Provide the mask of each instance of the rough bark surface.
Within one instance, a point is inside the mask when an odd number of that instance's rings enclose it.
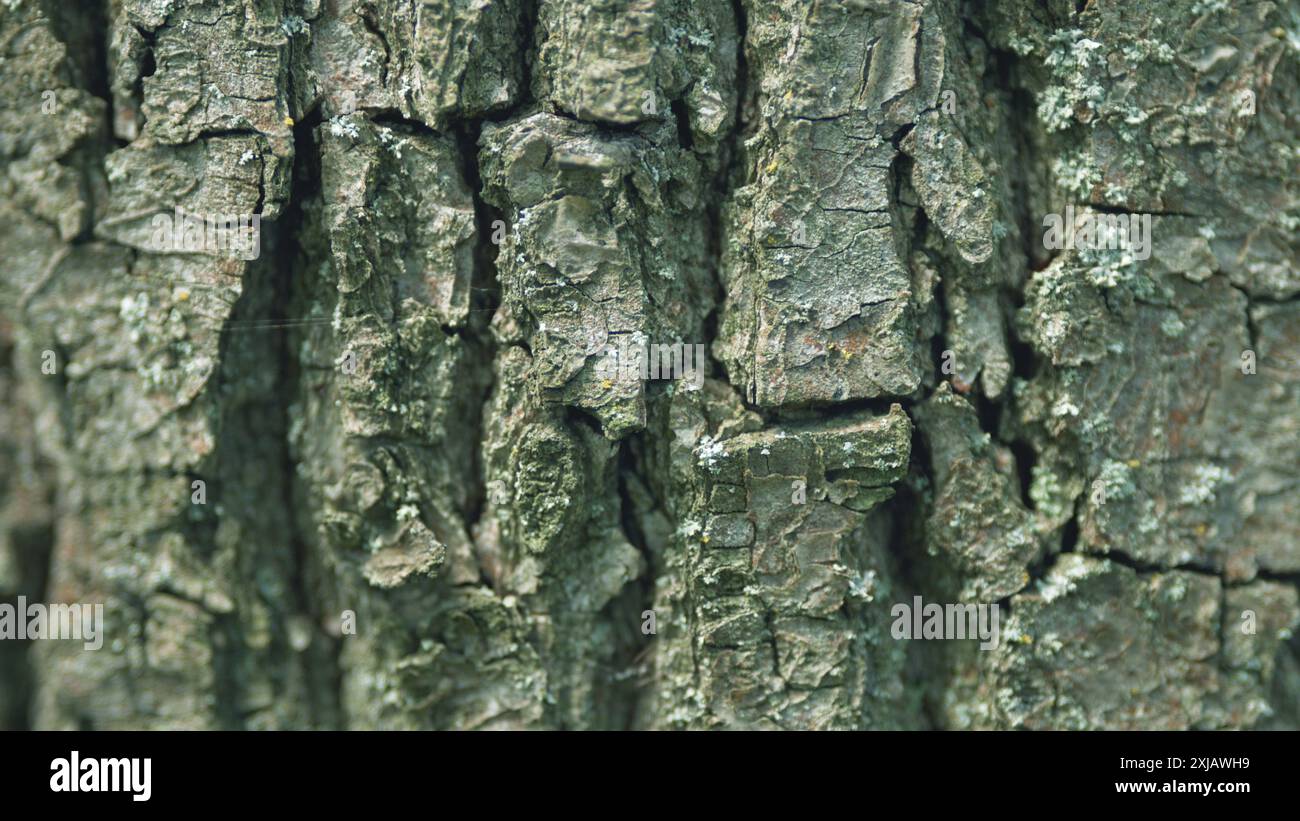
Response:
[[[104,649],[59,641],[0,641],[0,727],[71,728],[1300,728],[1300,271],[1297,266],[1300,7],[1295,1],[949,0],[0,0],[0,599],[105,603]],[[892,606],[924,600],[1000,605],[1001,643],[895,640]],[[154,218],[177,210],[261,216],[256,258],[157,244]],[[1042,218],[1070,207],[1091,215],[1152,217],[1152,253],[1044,247]],[[608,344],[703,345],[703,380],[609,378]]]

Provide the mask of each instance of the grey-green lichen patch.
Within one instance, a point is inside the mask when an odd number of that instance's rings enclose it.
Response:
[[[532,553],[544,553],[548,547],[572,540],[575,523],[581,523],[581,511],[573,502],[584,482],[584,465],[579,461],[576,442],[561,428],[538,425],[524,430],[512,456],[514,481],[511,495],[515,532],[526,550]]]
[[[627,653],[627,641],[640,617],[626,591],[645,571],[645,558],[631,543],[622,526],[623,503],[618,486],[619,446],[577,418],[566,420],[560,408],[538,396],[527,383],[533,365],[523,348],[509,347],[497,353],[495,385],[485,409],[489,432],[484,444],[483,483],[486,490],[485,507],[474,533],[478,564],[499,594],[520,601],[542,654],[547,688],[543,707],[550,726],[600,727],[617,718],[604,712],[623,683],[611,673],[611,665]]]
[[[1289,44],[1284,32],[1293,24],[1278,5],[1218,7],[1187,0],[1151,8],[1150,25],[1135,27],[1124,24],[1133,11],[1122,4],[1096,4],[1068,20],[1066,15],[1039,17],[1015,3],[990,4],[985,30],[998,46],[1015,50],[1022,80],[1035,95],[1039,117],[1062,161],[1071,156],[1075,171],[1087,170],[1077,194],[1091,203],[1130,210],[1184,213],[1219,224],[1211,245],[1219,266],[1239,285],[1256,294],[1280,297],[1296,292],[1296,198],[1283,181],[1293,177],[1296,161],[1285,100]]]

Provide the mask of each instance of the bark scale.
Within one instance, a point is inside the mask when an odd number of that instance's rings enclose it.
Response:
[[[55,641],[0,642],[0,723],[51,728],[1295,728],[1300,720],[1300,467],[1300,277],[1296,263],[1297,12],[1295,3],[796,0],[108,0],[0,2],[0,248],[0,594],[107,606],[103,651]],[[893,606],[914,597],[1000,607],[1001,643],[895,640]],[[1070,208],[1093,217],[1151,217],[1150,252],[1045,247],[1042,219]],[[256,258],[160,242],[156,218],[184,212],[261,218]],[[609,345],[704,345],[704,380],[610,378]]]

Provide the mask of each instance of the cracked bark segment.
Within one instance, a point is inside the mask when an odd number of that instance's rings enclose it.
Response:
[[[474,438],[451,436],[458,420],[475,419],[488,386],[488,353],[470,327],[469,296],[476,233],[472,196],[462,176],[460,157],[451,139],[354,117],[337,117],[317,128],[305,147],[320,156],[320,191],[305,190],[299,238],[307,252],[293,266],[295,325],[290,337],[297,375],[289,453],[296,464],[299,525],[308,549],[327,569],[331,585],[317,594],[337,636],[339,612],[350,610],[356,615],[356,634],[342,637],[340,697],[351,727],[530,727],[543,681],[519,610],[482,587],[467,524],[476,500]],[[444,684],[476,663],[478,674],[472,693]]]
[[[6,173],[0,177],[0,194],[5,200],[57,228],[61,241],[68,241],[82,232],[94,219],[93,206],[95,196],[102,191],[102,180],[94,174],[93,146],[102,135],[105,103],[80,86],[86,80],[76,63],[77,53],[58,37],[57,30],[69,28],[75,32],[91,24],[60,20],[58,9],[47,9],[32,2],[0,12],[0,41],[6,42],[6,57],[0,64],[0,83],[6,91],[0,101],[0,158]]]
[[[497,380],[486,410],[490,425],[484,449],[485,508],[474,532],[480,565],[500,595],[517,600],[529,626],[531,640],[540,657],[546,689],[545,726],[595,728],[614,726],[621,719],[611,711],[625,685],[618,675],[623,660],[641,648],[632,636],[640,620],[632,582],[644,572],[644,557],[629,540],[621,524],[623,505],[618,493],[619,448],[584,423],[564,421],[554,407],[530,397],[526,376],[531,366],[525,350],[511,346],[497,355]]]
[[[714,147],[733,124],[737,35],[731,4],[717,0],[690,3],[677,0],[543,0],[538,6],[538,67],[535,75],[536,97],[579,119],[625,125],[674,117],[669,103],[683,102],[690,122],[678,124],[706,147]]]
[[[1008,184],[990,179],[962,136],[962,126],[945,110],[942,114],[932,110],[919,114],[916,126],[899,144],[909,156],[899,171],[911,171],[900,183],[898,198],[915,241],[908,263],[918,287],[938,281],[942,296],[944,360],[941,364],[957,392],[966,393],[978,382],[983,394],[993,400],[1002,396],[1012,373],[1012,358],[1008,348],[1003,289],[1018,283],[1025,266],[1019,237],[1012,237],[1005,215],[1015,212]],[[986,157],[1007,150],[1005,135],[981,133],[989,142],[982,154]],[[1000,168],[996,160],[986,159],[995,171]]]
[[[517,0],[457,0],[435,3],[414,3],[397,0],[343,0],[325,6],[321,15],[311,23],[311,64],[329,116],[365,111],[397,110],[405,117],[441,130],[457,120],[479,117],[515,105],[524,89],[525,6]]]
[[[973,156],[960,132],[944,125],[944,116],[935,111],[925,111],[918,116],[915,126],[902,140],[900,148],[914,158],[911,181],[927,214],[943,234],[953,241],[963,259],[970,264],[985,262],[993,253],[993,211],[992,189],[980,165]]]
[[[1240,352],[1230,382],[1222,386],[1221,401],[1213,407],[1218,412],[1206,420],[1218,430],[1234,430],[1239,456],[1234,465],[1234,496],[1243,520],[1235,538],[1247,547],[1258,567],[1277,573],[1300,573],[1300,525],[1294,512],[1300,501],[1300,465],[1295,457],[1295,443],[1300,440],[1300,302],[1275,305],[1263,304],[1249,308],[1249,320],[1258,366],[1256,375],[1241,374]]]
[[[546,681],[536,651],[527,640],[527,627],[520,610],[481,587],[450,587],[435,595],[394,592],[358,613],[358,620],[371,625],[343,643],[340,665],[343,672],[343,701],[354,728],[417,729],[526,729],[539,725],[544,707]],[[460,685],[470,679],[476,683],[472,688]]]
[[[160,5],[149,0],[124,0],[122,11],[115,15],[115,25],[134,27],[146,33],[156,71],[139,79],[143,88],[144,135],[162,144],[187,144],[209,133],[252,131],[267,135],[281,157],[289,152],[289,102],[286,95],[287,51],[290,38],[285,29],[285,5],[275,0],[233,4],[210,1]]]
[[[700,340],[712,289],[708,270],[703,168],[694,155],[677,147],[668,125],[639,135],[614,135],[589,125],[546,114],[537,114],[505,124],[485,127],[480,143],[485,199],[501,210],[510,228],[496,262],[506,309],[520,322],[534,360],[529,384],[550,401],[582,409],[599,419],[608,437],[621,438],[645,425],[645,388],[640,378],[609,377],[610,351],[624,341],[633,346]]]
[[[1076,554],[1064,554],[1031,590],[1013,597],[999,648],[980,655],[981,667],[993,678],[982,685],[981,697],[993,703],[992,726],[1025,728],[1128,729],[1213,729],[1249,727],[1268,711],[1267,699],[1272,683],[1271,662],[1298,616],[1294,591],[1264,582],[1226,590],[1218,577],[1185,571],[1143,573],[1109,561]],[[1259,609],[1259,633],[1254,637],[1228,637],[1239,623],[1237,610],[1251,604]]]
[[[516,607],[475,584],[478,577],[462,522],[443,483],[468,471],[468,463],[456,464],[417,437],[409,435],[389,445],[375,445],[362,438],[346,439],[347,469],[331,472],[330,443],[299,436],[294,443],[310,505],[306,510],[318,527],[314,541],[331,568],[335,586],[328,594],[327,612],[354,611],[357,633],[343,638],[340,662],[341,696],[351,727],[421,729],[460,727],[519,728],[531,726],[540,712],[542,677],[534,648],[527,642],[523,617]],[[309,406],[302,416],[307,422],[322,423],[325,409]],[[451,687],[452,680],[462,680],[474,669],[474,688]],[[315,379],[303,381],[305,395],[326,391]]]
[[[659,15],[664,4],[651,0],[599,0],[595,2],[571,2],[567,0],[547,0],[538,5],[539,46],[537,79],[543,91],[537,96],[552,99],[557,106],[581,119],[631,124],[655,117],[641,110],[647,103],[657,111],[661,94],[656,52],[662,37]]]
[[[892,147],[877,138],[851,139],[839,124],[793,120],[782,130],[784,139],[773,144],[770,164],[760,166],[756,183],[738,191],[735,203],[727,206],[728,237],[723,264],[723,281],[728,294],[723,321],[724,337],[716,349],[751,402],[766,407],[910,394],[919,384],[921,367],[914,344],[916,332],[911,278],[898,256],[893,225],[886,207]]]
[[[942,70],[942,36],[934,22],[935,3],[899,4],[878,0],[820,6],[810,9],[786,0],[750,0],[745,3],[748,26],[746,57],[765,106],[764,119],[772,121],[781,113],[811,119],[827,119],[864,114],[882,127],[881,136],[892,135],[924,108],[933,105],[938,91],[938,72]]]
[[[1029,581],[1028,566],[1043,553],[1043,539],[1052,524],[1039,521],[1021,502],[1014,472],[1014,457],[1008,449],[993,442],[988,434],[981,431],[975,409],[943,383],[931,398],[914,410],[914,417],[927,445],[930,474],[933,478],[933,497],[925,527],[926,574],[937,589],[950,588],[959,602],[995,602],[1023,589]]]
[[[1245,321],[1246,299],[1220,277],[1196,285],[1177,275],[1133,275],[1112,287],[1088,282],[1094,272],[1071,263],[1054,264],[1032,280],[1023,330],[1057,366],[1018,392],[1021,423],[1028,426],[1044,457],[1034,468],[1032,495],[1047,515],[1070,510],[1079,497],[1081,546],[1091,552],[1117,551],[1140,562],[1167,567],[1190,565],[1216,568],[1233,581],[1253,578],[1259,567],[1287,573],[1296,567],[1295,546],[1284,535],[1294,527],[1276,520],[1280,506],[1294,505],[1296,489],[1289,460],[1269,431],[1274,419],[1289,419],[1294,409],[1294,390],[1288,364],[1295,334],[1294,311],[1281,312],[1268,328],[1270,370],[1265,374],[1243,375],[1241,354],[1251,346]],[[1281,527],[1276,537],[1263,536],[1262,528]]]
[[[406,127],[376,124],[356,115],[334,118],[321,128],[327,144],[325,173],[329,176],[327,209],[333,262],[340,275],[338,289],[349,294],[368,287],[377,272],[399,262],[402,270],[391,275],[399,299],[409,299],[429,308],[440,323],[453,328],[465,327],[470,317],[475,268],[474,251],[478,239],[473,196],[460,171],[460,156],[453,139],[416,132]]]
[[[290,164],[272,152],[266,138],[256,136],[216,137],[178,147],[164,146],[143,138],[107,156],[105,164],[112,195],[95,230],[98,237],[153,253],[201,253],[206,255],[255,259],[263,251],[259,244],[246,252],[237,247],[207,248],[205,234],[197,233],[199,251],[189,251],[174,240],[188,236],[177,226],[177,209],[200,220],[249,219],[254,215],[266,220],[277,218],[288,196]],[[252,235],[260,242],[260,226]],[[226,246],[235,244],[227,233]],[[213,231],[205,224],[199,229]]]
[[[654,581],[653,607],[659,625],[653,650],[653,667],[658,685],[647,693],[643,703],[644,723],[652,727],[680,727],[703,726],[708,718],[709,700],[698,681],[694,596],[696,567],[700,554],[684,536],[680,526],[703,507],[715,512],[732,513],[745,512],[749,494],[740,484],[717,484],[710,492],[697,488],[697,459],[693,446],[707,435],[730,435],[761,430],[764,422],[756,413],[746,412],[728,385],[707,378],[697,394],[674,394],[669,401],[651,403],[655,435],[644,438],[643,458],[653,503],[647,501],[634,512],[642,523],[643,532],[656,536],[650,543]],[[743,562],[736,573],[729,574],[731,581],[746,582],[749,551],[738,551],[720,556],[718,561]]]
[[[448,436],[451,420],[472,414],[486,389],[485,374],[475,369],[486,357],[475,339],[452,333],[440,324],[466,322],[475,232],[472,199],[460,173],[457,154],[451,140],[374,125],[355,117],[319,126],[322,207],[314,211],[309,236],[329,261],[302,274],[320,287],[307,290],[297,309],[314,320],[302,324],[295,346],[301,367],[303,432],[315,429],[335,431],[340,440],[295,435],[296,454],[309,466],[309,491],[316,497],[317,523],[342,562],[359,564],[369,583],[388,588],[434,574],[445,561],[452,580],[477,578],[465,521],[472,491],[460,478],[473,464],[471,444]]]
[[[679,476],[676,503],[684,513],[667,560],[672,580],[660,600],[674,614],[692,613],[692,632],[670,636],[663,651],[670,670],[689,646],[695,672],[672,682],[680,697],[662,706],[658,721],[674,726],[775,727],[855,727],[866,713],[878,719],[901,694],[891,684],[899,674],[901,649],[873,645],[872,630],[883,619],[882,600],[893,574],[885,551],[887,520],[870,512],[893,494],[891,487],[905,472],[910,450],[911,424],[897,404],[886,415],[859,414],[843,420],[785,426],[778,430],[754,430],[725,388],[710,382],[703,393],[673,396],[671,459]],[[745,512],[715,512],[733,506],[736,495],[745,498]],[[867,691],[863,684],[880,680],[879,690]]]
[[[995,726],[1024,728],[1123,729],[1186,729],[1203,726],[1210,695],[1220,687],[1218,624],[1222,583],[1215,577],[1182,571],[1144,575],[1116,563],[1075,554],[1062,555],[1034,590],[1012,597],[1010,615],[1004,622],[1000,646],[981,655],[988,681],[984,693],[995,706]]]
[[[640,648],[634,637],[640,622],[635,582],[644,572],[644,559],[620,526],[621,501],[616,494],[619,446],[585,425],[574,430],[584,485],[579,494],[567,501],[571,506],[577,498],[586,499],[589,506],[570,542],[556,545],[538,566],[536,583],[527,571],[516,578],[524,591],[535,583],[536,595],[523,597],[530,612],[547,675],[550,725],[577,729],[608,727],[620,719],[614,711],[621,685],[617,659],[630,657],[629,646]]]
[[[114,77],[103,79],[115,88],[131,91],[115,102],[114,131],[135,141],[104,159],[111,196],[95,227],[97,237],[156,252],[179,251],[152,220],[162,215],[173,221],[176,207],[203,218],[254,215],[270,220],[277,218],[289,195],[289,175],[293,157],[291,103],[287,95],[290,40],[284,29],[283,3],[270,1],[232,5],[206,1],[176,5],[130,0],[112,8]],[[142,96],[136,100],[135,83],[142,87]],[[148,60],[155,68],[146,78]]]
[[[776,2],[748,4],[748,63],[757,82],[760,121],[745,147],[744,183],[725,211],[727,237],[722,271],[728,295],[719,350],[735,382],[755,404],[767,407],[911,394],[919,385],[923,367],[917,349],[918,321],[912,306],[914,285],[905,263],[907,241],[893,213],[893,166],[899,155],[890,139],[936,100],[942,68],[942,39],[931,8],[925,5],[872,3],[819,5],[807,11]]]
[[[473,232],[472,211],[450,140],[400,131],[384,141],[381,128],[355,118],[337,118],[316,130],[322,143],[320,234],[331,264],[310,273],[303,293],[320,295],[300,307],[307,316],[333,317],[332,327],[307,325],[300,336],[302,422],[293,439],[310,500],[311,524],[339,580],[337,607],[353,606],[369,626],[366,640],[347,644],[343,660],[344,702],[353,726],[450,727],[614,726],[619,683],[608,672],[626,644],[623,588],[639,574],[640,556],[620,532],[618,495],[613,494],[616,448],[583,426],[566,423],[528,392],[528,358],[521,348],[509,348],[498,357],[497,391],[484,420],[484,505],[472,546],[465,531],[473,504],[474,438],[448,439],[452,419],[478,416],[487,359],[473,322],[451,336],[438,326],[441,304],[429,297],[424,272],[409,262],[408,236],[423,236],[428,208],[451,198],[450,223]],[[471,675],[471,689],[430,684],[430,678]],[[340,358],[349,350],[357,356],[355,373],[340,373]],[[339,438],[306,436],[306,432],[338,430],[345,456],[339,459]],[[422,613],[430,596],[446,603],[430,617]],[[329,276],[337,295],[313,284],[315,276]],[[443,265],[451,269],[459,254],[443,250]],[[484,572],[497,589],[479,586]]]
[[[994,50],[986,40],[977,18],[955,3],[938,3],[929,5],[921,30],[928,43],[929,83],[921,101],[927,106],[913,117],[915,125],[897,141],[904,156],[897,164],[899,214],[913,243],[908,263],[919,288],[937,282],[943,353],[951,366],[942,372],[963,395],[978,385],[985,398],[1002,399],[1013,369],[1007,317],[1011,309],[1007,295],[1021,288],[1034,246],[1025,232],[1027,203],[1037,195],[1044,171],[1036,160],[1038,147],[1022,121],[1023,98],[1007,56]]]
[[[0,591],[13,589],[6,538],[32,538],[52,553],[47,600],[106,602],[105,650],[37,643],[35,724],[52,728],[550,727],[1297,726],[1295,466],[1294,130],[1286,107],[1297,82],[1288,8],[1173,0],[1171,4],[741,0],[600,3],[460,0],[422,5],[396,0],[116,0],[92,4],[1,2],[0,201],[0,354],[12,320],[15,393],[0,398]],[[989,654],[972,642],[892,642],[890,605],[917,592],[997,595],[1011,589],[1030,552],[995,543],[1028,527],[1049,550],[1044,583],[1010,595],[1017,628],[1057,634],[1063,648],[1008,641]],[[614,334],[650,342],[710,342],[762,416],[718,381],[605,387],[583,375]],[[244,262],[148,251],[152,216],[179,204],[192,212],[250,211],[265,216],[266,259]],[[1038,220],[1069,202],[1108,215],[1156,212],[1155,251],[1148,262],[1042,248]],[[25,520],[15,508],[5,424],[23,426],[51,466],[52,508]],[[824,404],[875,396],[906,397],[925,445],[909,460],[907,419]],[[529,273],[546,267],[596,283],[598,303]],[[957,352],[952,390],[930,400],[936,349]],[[520,236],[498,258],[479,232],[499,216]],[[731,290],[718,333],[711,319],[722,285]],[[339,636],[341,610],[356,611],[358,634]],[[190,504],[193,479],[207,481],[208,505]],[[1243,347],[1258,355],[1258,374],[1240,373]],[[658,615],[658,635],[638,631],[647,606]],[[717,451],[719,476],[700,463],[700,445]],[[1243,609],[1259,614],[1256,634],[1239,632]],[[1026,501],[1015,494],[1014,467],[1029,473]],[[40,374],[42,351],[57,354],[58,374]]]

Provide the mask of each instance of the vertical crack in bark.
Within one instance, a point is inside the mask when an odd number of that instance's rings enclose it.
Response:
[[[618,476],[618,497],[620,504],[620,526],[624,536],[641,555],[644,565],[642,574],[628,583],[624,591],[608,606],[615,616],[624,619],[631,617],[635,625],[641,625],[641,614],[654,608],[657,575],[661,570],[658,552],[652,549],[637,517],[646,512],[633,496],[630,483],[634,478],[640,481],[643,492],[651,492],[651,485],[644,481],[645,472],[634,451],[634,443],[640,435],[621,441],[616,459]],[[633,639],[615,653],[611,666],[614,686],[612,715],[624,717],[619,729],[636,729],[640,728],[642,703],[650,694],[646,688],[653,680],[653,675],[643,677],[644,665],[650,665],[653,673],[653,638],[648,638],[649,646],[639,647],[636,638],[647,638],[638,629],[631,632]],[[621,598],[628,598],[631,607],[618,607]]]
[[[299,521],[298,465],[290,438],[293,423],[291,409],[299,392],[300,380],[292,306],[296,303],[295,284],[302,278],[294,276],[310,263],[299,240],[304,230],[306,204],[320,198],[318,151],[314,134],[322,119],[318,108],[294,126],[295,157],[291,174],[291,194],[277,226],[273,300],[270,315],[279,328],[276,334],[278,365],[281,484],[293,557],[291,576],[292,600],[297,612],[290,617],[303,620],[310,640],[308,646],[299,653],[299,662],[306,685],[307,711],[314,728],[344,727],[346,718],[342,711],[340,657],[341,641],[321,628],[330,616],[320,610],[321,603],[313,588],[319,587],[319,550],[313,548]]]
[[[461,165],[461,173],[472,194],[475,216],[477,242],[474,252],[474,265],[471,280],[470,317],[465,333],[479,345],[481,366],[490,374],[478,403],[479,411],[476,419],[467,421],[479,446],[473,449],[472,479],[475,489],[465,513],[467,530],[472,535],[486,507],[486,492],[483,446],[487,412],[495,386],[496,377],[494,364],[498,353],[498,346],[490,330],[491,321],[501,303],[501,288],[495,262],[500,249],[493,241],[496,223],[505,224],[503,215],[483,198],[484,184],[479,170],[478,147],[484,119],[478,118],[457,123],[453,129]],[[484,570],[483,583],[492,585]]]
[[[480,409],[476,419],[471,421],[478,445],[473,452],[472,481],[476,484],[464,521],[471,538],[486,508],[486,478],[484,452],[486,416],[496,385],[495,364],[500,348],[491,330],[492,321],[502,302],[502,290],[496,261],[501,248],[494,240],[497,225],[508,225],[504,214],[484,198],[484,185],[479,162],[480,139],[485,122],[503,122],[536,105],[532,88],[532,74],[537,46],[538,0],[529,0],[521,6],[521,74],[519,98],[512,105],[471,118],[462,118],[452,122],[449,130],[455,141],[460,162],[460,171],[473,199],[477,242],[474,252],[474,269],[471,283],[470,318],[466,326],[468,336],[477,342],[482,352],[481,361],[489,376],[478,404]],[[489,587],[494,586],[485,568],[481,568],[482,582]]]

